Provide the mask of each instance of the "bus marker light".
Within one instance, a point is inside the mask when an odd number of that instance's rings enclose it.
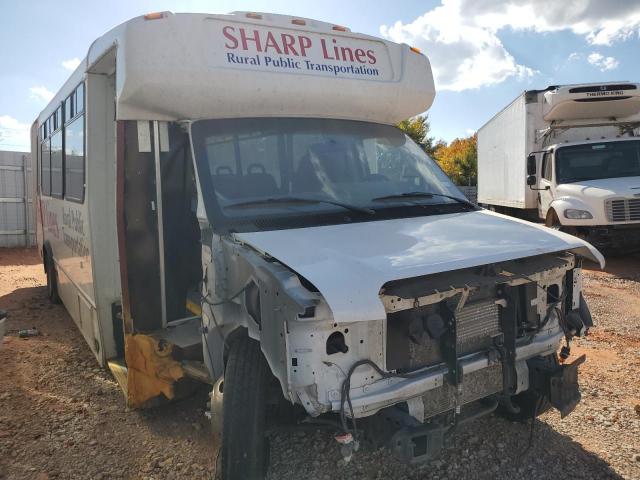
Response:
[[[145,14],[144,17],[145,20],[152,20],[161,19],[165,17],[165,12],[152,12],[154,13]]]

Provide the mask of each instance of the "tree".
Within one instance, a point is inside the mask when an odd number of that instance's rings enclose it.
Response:
[[[435,150],[434,137],[429,137],[430,125],[428,118],[428,114],[424,116],[420,115],[406,120],[401,121],[397,126],[399,128],[403,131],[430,156],[433,156]]]
[[[477,181],[477,134],[472,136],[464,138],[456,138],[449,144],[444,143],[439,143],[435,149],[434,157],[448,176],[458,185],[476,185]]]

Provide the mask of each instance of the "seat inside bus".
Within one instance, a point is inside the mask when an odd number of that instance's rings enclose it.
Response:
[[[271,174],[267,173],[264,165],[259,163],[254,163],[248,166],[244,175],[236,175],[230,167],[226,166],[219,166],[216,170],[213,179],[214,186],[220,194],[229,199],[242,198],[253,196],[268,196],[278,194],[278,188],[275,179]]]

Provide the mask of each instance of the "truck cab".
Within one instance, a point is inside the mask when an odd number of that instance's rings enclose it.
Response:
[[[535,174],[530,177],[529,184],[537,190],[539,218],[544,220],[547,226],[563,230],[581,236],[603,251],[621,251],[640,248],[640,138],[624,138],[602,139],[554,144],[537,154]]]
[[[478,130],[478,201],[493,210],[534,221],[544,221],[546,225],[582,237],[606,253],[623,253],[640,249],[640,84],[628,82],[608,82],[595,84],[554,85],[542,90],[527,90]]]

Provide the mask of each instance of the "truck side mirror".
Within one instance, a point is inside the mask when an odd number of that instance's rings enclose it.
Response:
[[[527,158],[527,175],[535,175],[536,173],[536,158],[534,154],[530,154]]]
[[[536,175],[529,175],[527,178],[527,185],[530,187],[534,187],[532,186],[536,185],[537,181]]]

